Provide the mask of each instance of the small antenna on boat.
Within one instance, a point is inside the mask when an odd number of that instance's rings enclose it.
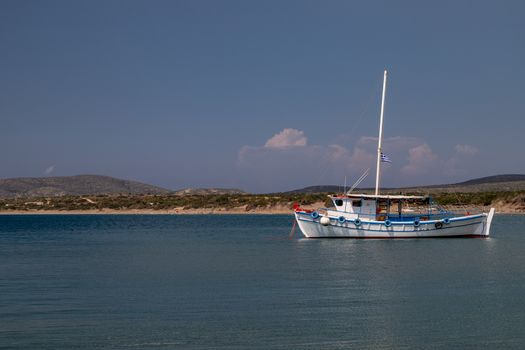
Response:
[[[351,193],[367,176],[369,172],[370,168],[369,168],[365,170],[365,171],[360,177],[352,186],[348,192],[346,192],[347,195]]]

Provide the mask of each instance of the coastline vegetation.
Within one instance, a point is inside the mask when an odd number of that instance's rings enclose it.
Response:
[[[303,206],[321,202],[328,206],[332,203],[327,197],[328,193],[277,193],[275,194],[218,194],[196,195],[134,195],[128,194],[112,195],[69,196],[18,198],[0,198],[0,211],[4,212],[15,211],[42,211],[51,210],[55,211],[88,210],[168,210],[179,209],[183,210],[204,209],[217,209],[228,210],[238,208],[243,208],[248,211],[279,207],[292,209],[294,203],[298,203]],[[471,206],[489,206],[497,204],[506,205],[519,211],[525,211],[525,191],[509,191],[505,192],[438,193],[431,195],[440,205]]]
[[[147,209],[160,210],[165,210],[178,208],[186,210],[191,209],[214,209],[221,208],[228,209],[246,207],[246,211],[259,208],[266,208],[281,205],[292,207],[295,202],[306,205],[321,201],[325,202],[327,198],[326,194],[270,194],[266,195],[234,194],[184,195],[131,195],[123,194],[121,195],[67,196],[28,198],[6,198],[0,199],[0,211],[41,210],[57,210],[61,211],[76,210],[100,210],[104,209],[121,210]]]

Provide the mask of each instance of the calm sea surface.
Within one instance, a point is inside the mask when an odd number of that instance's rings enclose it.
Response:
[[[495,216],[490,239],[314,240],[288,237],[292,224],[292,216],[0,216],[0,349],[269,349],[426,348],[430,349],[469,348],[525,348],[525,216]]]

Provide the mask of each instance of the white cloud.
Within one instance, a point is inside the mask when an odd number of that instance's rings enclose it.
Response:
[[[475,155],[480,151],[474,146],[463,144],[458,144],[454,147],[455,151],[455,154],[443,163],[443,174],[447,176],[452,177],[464,176],[468,174],[467,170],[469,162],[469,158]]]
[[[337,176],[341,176],[341,172],[350,174],[355,173],[362,173],[363,169],[373,166],[375,163],[375,152],[371,152],[360,147],[349,149],[341,145],[333,144],[331,145],[307,145],[299,147],[265,147],[243,146],[238,153],[238,166],[241,168],[260,168],[278,170],[282,176],[284,169],[288,169],[294,173],[302,173],[307,176],[313,173],[326,173],[326,169],[334,170],[339,169]]]
[[[44,172],[44,175],[48,175],[52,173],[54,171],[55,167],[55,165],[50,165],[52,166],[47,167]]]
[[[351,148],[339,144],[323,145],[308,145],[304,132],[294,129],[284,129],[272,137],[262,146],[243,146],[238,153],[238,174],[249,187],[258,187],[260,191],[285,190],[311,185],[343,183],[345,176],[357,179],[368,167],[374,174],[377,154],[377,137],[367,136],[357,139]],[[392,160],[392,164],[382,164],[384,176],[382,181],[385,186],[403,186],[414,185],[414,181],[423,184],[439,183],[450,177],[456,177],[464,173],[464,161],[461,156],[467,153],[472,154],[478,151],[474,146],[456,145],[453,157],[444,158],[433,151],[423,138],[413,137],[397,136],[383,139],[383,150]],[[369,176],[361,186],[373,186],[373,176]]]
[[[408,158],[408,164],[402,167],[401,172],[407,175],[413,176],[422,175],[427,173],[438,165],[439,160],[437,155],[432,152],[431,148],[425,143],[414,147],[410,148]]]
[[[288,190],[315,184],[324,184],[343,183],[345,176],[360,176],[364,169],[372,167],[375,159],[375,152],[359,147],[349,149],[341,145],[334,144],[328,145],[308,145],[304,132],[294,129],[285,129],[265,142],[265,146],[243,146],[238,153],[238,168],[240,176],[253,187],[258,187],[262,191]],[[278,178],[278,185],[274,184]]]
[[[455,147],[456,152],[461,155],[470,156],[477,154],[479,150],[475,147],[470,145],[467,145],[457,144]]]
[[[307,139],[304,134],[304,132],[296,129],[289,128],[285,128],[280,132],[276,134],[272,137],[268,139],[264,146],[266,148],[282,148],[296,146],[307,146]]]

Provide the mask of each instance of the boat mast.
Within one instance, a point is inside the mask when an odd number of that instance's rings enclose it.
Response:
[[[375,195],[379,195],[380,168],[381,158],[381,152],[382,154],[381,148],[382,142],[383,124],[384,106],[386,89],[387,75],[387,70],[384,71],[384,76],[381,107],[380,118],[379,135],[378,142],[377,157],[376,172],[376,176]]]

